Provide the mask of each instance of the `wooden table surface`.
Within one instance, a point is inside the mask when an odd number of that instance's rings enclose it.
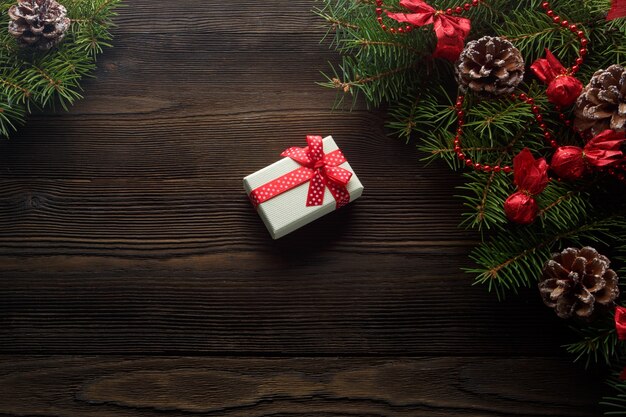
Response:
[[[500,303],[461,271],[478,235],[458,229],[462,203],[453,197],[460,178],[441,164],[425,167],[414,147],[385,136],[382,117],[360,105],[353,111],[331,111],[335,93],[315,84],[337,55],[319,41],[325,29],[311,11],[315,1],[299,0],[226,2],[129,0],[117,20],[115,46],[99,58],[97,78],[85,82],[85,98],[66,114],[50,112],[32,117],[26,127],[0,148],[0,416],[90,417],[163,416],[334,416],[471,416],[600,416],[596,405],[603,388],[599,378],[573,363],[560,346],[571,338],[566,328],[540,301],[534,289]],[[306,133],[333,134],[367,189],[362,199],[279,241],[272,241],[242,190],[242,177],[275,161],[285,147],[303,144]]]

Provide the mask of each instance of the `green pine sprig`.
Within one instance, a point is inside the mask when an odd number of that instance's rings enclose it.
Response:
[[[63,2],[67,9],[71,24],[63,42],[52,50],[43,52],[20,48],[7,30],[9,19],[7,11],[15,2],[11,0],[0,0],[0,9],[2,13],[0,19],[0,136],[7,137],[25,122],[27,115],[33,110],[58,105],[66,110],[77,100],[82,98],[81,80],[92,73],[95,68],[96,57],[106,47],[111,47],[112,34],[109,32],[114,25],[112,20],[116,15],[116,10],[121,4],[121,0],[67,0]]]

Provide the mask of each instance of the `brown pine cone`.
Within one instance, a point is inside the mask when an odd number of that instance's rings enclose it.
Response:
[[[581,249],[568,248],[557,254],[545,264],[542,279],[539,284],[539,289],[544,303],[549,307],[554,308],[557,315],[562,318],[569,318],[573,317],[588,318],[597,310],[606,309],[615,305],[615,301],[619,294],[618,281],[618,275],[610,268],[610,260],[589,246]]]
[[[591,130],[592,135],[596,135],[607,129],[618,131],[626,131],[626,69],[619,65],[612,65],[605,70],[599,70],[595,72],[588,85],[584,88],[575,105],[575,126],[582,131]]]
[[[9,33],[16,38],[19,44],[24,47],[28,46],[42,50],[47,50],[58,44],[64,37],[67,30],[69,29],[71,21],[67,16],[67,12],[65,7],[54,0],[21,0],[15,5],[11,6],[8,12],[10,18],[9,27]]]
[[[524,61],[520,52],[512,43],[505,39],[497,37],[486,36],[477,40],[468,42],[461,54],[456,66],[457,79],[464,92],[468,89],[478,92],[485,92],[497,95],[511,93],[523,79],[524,71]]]

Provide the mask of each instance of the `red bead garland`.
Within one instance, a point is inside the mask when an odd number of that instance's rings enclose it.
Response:
[[[575,24],[571,23],[557,15],[551,7],[549,1],[544,1],[541,5],[542,7],[555,24],[559,25],[563,28],[567,29],[571,32],[576,35],[580,43],[581,47],[578,51],[578,57],[575,61],[575,65],[567,69],[566,73],[572,75],[578,72],[588,52],[587,48],[589,41],[584,32]]]
[[[491,172],[500,172],[509,173],[513,171],[513,168],[507,165],[502,167],[498,165],[493,166],[476,162],[463,152],[461,139],[463,132],[464,121],[465,113],[463,109],[463,105],[465,97],[464,95],[458,95],[455,105],[455,110],[457,118],[457,127],[454,142],[454,150],[458,158],[466,164],[466,166],[471,167],[476,171]],[[512,93],[509,97],[514,100],[519,100],[531,106],[531,110],[534,115],[535,119],[543,133],[544,138],[549,145],[555,150],[559,145],[548,128],[541,113],[539,106],[537,106],[534,99],[523,93],[519,94]],[[566,117],[561,113],[562,118]]]
[[[384,31],[388,31],[393,34],[398,33],[407,33],[418,27],[414,25],[408,25],[396,27],[389,27],[383,23],[383,17],[382,19],[383,9],[383,0],[376,0],[376,7],[375,11],[377,16],[377,21],[380,26]],[[443,10],[438,10],[437,13],[449,15],[449,16],[460,15],[465,11],[469,11],[473,7],[478,7],[482,0],[472,0],[471,2],[467,2],[461,5]]]

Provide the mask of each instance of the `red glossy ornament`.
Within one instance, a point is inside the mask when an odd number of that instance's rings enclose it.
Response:
[[[532,196],[522,191],[518,191],[507,198],[504,204],[504,210],[507,217],[510,221],[520,224],[525,225],[533,223],[537,216],[539,209],[537,202]]]
[[[531,69],[537,78],[548,85],[546,93],[549,101],[558,106],[566,107],[572,105],[576,100],[582,91],[583,87],[582,82],[567,72],[566,68],[559,61],[547,48],[546,51],[546,58],[542,58],[537,60],[531,65]],[[578,58],[576,62],[580,61],[582,64],[582,59]]]
[[[586,168],[583,156],[583,151],[581,148],[574,146],[562,146],[557,149],[552,158],[551,165],[552,170],[561,178],[567,180],[576,180],[582,178],[586,170]]]
[[[583,85],[581,81],[571,75],[562,75],[552,80],[549,84],[546,92],[548,99],[551,103],[565,107],[569,106],[575,103],[582,91]]]

